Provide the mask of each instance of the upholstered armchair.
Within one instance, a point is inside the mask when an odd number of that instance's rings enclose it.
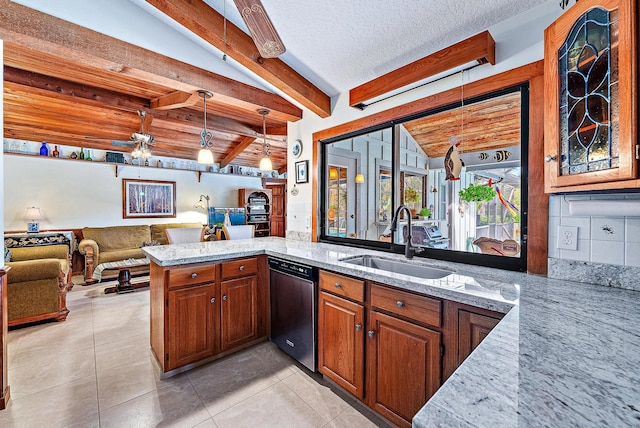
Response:
[[[68,245],[52,245],[46,246],[11,248],[11,261],[5,264],[11,267],[7,275],[7,291],[8,325],[13,326],[52,318],[64,322],[69,312],[66,306],[66,294],[73,286],[71,279],[71,259]]]

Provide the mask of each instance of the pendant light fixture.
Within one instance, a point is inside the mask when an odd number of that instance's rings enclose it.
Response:
[[[201,133],[200,150],[198,154],[197,162],[201,164],[213,164],[214,162],[213,154],[211,150],[213,146],[212,137],[212,133],[207,130],[207,111],[206,106],[207,102],[207,98],[210,98],[214,95],[210,92],[205,90],[198,90],[198,95],[203,98],[204,106],[204,116],[203,129]]]
[[[263,123],[263,156],[260,161],[259,168],[262,171],[269,171],[273,170],[272,162],[269,156],[270,154],[270,146],[266,140],[266,116],[270,113],[269,109],[264,108],[257,110],[260,115],[262,115]]]

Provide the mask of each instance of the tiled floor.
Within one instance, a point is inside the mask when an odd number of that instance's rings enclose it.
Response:
[[[9,382],[11,389],[10,405],[0,413],[0,427],[220,427],[365,427],[387,425],[353,399],[328,387],[321,377],[307,371],[268,341],[252,348],[163,381],[159,380],[149,348],[149,290],[122,295],[103,295],[101,287],[76,286],[68,296],[69,318],[63,323],[48,323],[9,331]]]

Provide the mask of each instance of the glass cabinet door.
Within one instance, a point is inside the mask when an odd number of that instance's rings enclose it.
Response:
[[[635,108],[636,93],[634,79],[636,65],[634,19],[636,2],[628,0],[604,1],[594,8],[593,2],[578,2],[545,31],[545,70],[546,88],[545,139],[547,191],[552,191],[556,188],[594,183],[632,179],[637,177],[637,162],[635,158],[636,133]]]

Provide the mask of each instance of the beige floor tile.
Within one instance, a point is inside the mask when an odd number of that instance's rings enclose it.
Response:
[[[183,376],[179,381],[158,390],[153,391],[132,399],[109,409],[101,412],[100,417],[101,427],[106,428],[134,427],[138,428],[149,427],[192,427],[211,419],[209,414],[187,378]]]
[[[348,406],[344,411],[330,422],[326,427],[339,428],[372,428],[376,427],[385,428],[393,428],[394,425],[383,419],[378,416],[359,402],[355,401],[352,406]]]
[[[166,380],[160,380],[156,369],[149,356],[141,357],[139,361],[133,361],[126,365],[107,370],[97,372],[98,396],[101,411],[105,410],[147,393],[161,389],[173,383],[180,382],[185,375],[178,375]]]
[[[278,378],[269,371],[255,354],[249,351],[244,351],[190,371],[186,373],[193,386],[207,407],[209,413],[213,416],[278,382]]]
[[[11,388],[11,397],[15,399],[89,376],[95,377],[94,349],[85,349],[74,352],[68,352],[63,356],[44,353],[33,357],[29,364],[9,368],[9,384]]]
[[[12,395],[8,408],[0,412],[0,424],[3,428],[18,427],[45,427],[70,426],[79,421],[84,421],[86,426],[92,426],[92,421],[97,420],[98,410],[95,375],[92,375],[20,398],[13,396],[13,386],[18,383],[11,381]]]
[[[353,399],[349,398],[345,395],[341,397],[334,391],[322,380],[321,376],[310,376],[307,374],[297,373],[281,381],[287,386],[310,406],[315,411],[328,421],[333,419],[345,410]]]
[[[150,343],[148,334],[146,333],[139,335],[95,347],[96,367],[98,372],[115,368],[121,366],[130,364],[134,362],[148,359],[151,355]]]
[[[113,322],[112,324],[100,327],[95,325],[94,330],[94,337],[95,345],[99,346],[117,342],[124,339],[147,334],[146,342],[150,343],[149,337],[150,331],[149,322],[130,318],[124,318]]]
[[[251,351],[256,354],[267,368],[270,371],[281,380],[286,378],[292,374],[301,372],[299,365],[295,360],[283,351],[279,349],[276,345],[268,341],[266,341],[251,348]]]
[[[195,426],[194,428],[218,428],[212,418],[210,418]]]
[[[215,422],[219,428],[234,427],[288,427],[321,427],[328,422],[312,409],[283,383],[278,383],[213,417]]]

